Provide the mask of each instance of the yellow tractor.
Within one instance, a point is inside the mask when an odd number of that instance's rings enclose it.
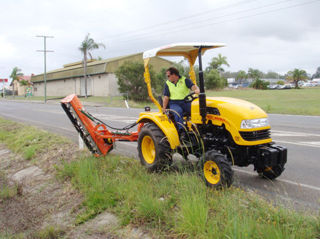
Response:
[[[137,123],[143,123],[138,135],[138,150],[141,163],[148,169],[152,171],[161,170],[172,163],[172,156],[175,152],[179,153],[187,160],[190,153],[199,158],[200,171],[207,185],[216,188],[227,187],[231,185],[233,181],[232,165],[243,166],[254,165],[254,169],[262,176],[272,180],[277,177],[283,172],[287,157],[287,149],[272,142],[270,135],[270,127],[267,114],[259,107],[249,102],[239,99],[223,97],[206,97],[205,92],[202,65],[202,56],[207,50],[225,46],[223,43],[185,43],[173,44],[157,48],[144,52],[143,56],[145,71],[144,75],[148,90],[149,96],[160,112],[151,112],[147,106],[145,112],[141,113]],[[177,131],[174,120],[170,115],[162,111],[161,101],[157,101],[152,94],[151,81],[148,67],[151,58],[157,56],[180,56],[188,60],[190,67],[189,78],[197,85],[194,67],[197,58],[199,65],[199,83],[200,93],[197,97],[192,91],[184,100],[191,102],[191,114],[184,117],[184,126],[187,137],[181,140]]]
[[[200,171],[207,185],[216,188],[229,187],[233,181],[232,165],[243,166],[254,165],[254,169],[262,176],[272,180],[277,177],[283,172],[287,157],[287,149],[272,142],[270,135],[270,127],[267,114],[257,106],[249,102],[239,99],[223,97],[206,97],[205,93],[202,66],[202,56],[207,50],[224,46],[222,43],[187,43],[173,44],[150,50],[143,53],[145,71],[144,75],[148,90],[149,96],[160,112],[151,112],[150,107],[146,107],[144,112],[140,114],[139,118],[135,123],[119,129],[109,126],[86,111],[75,94],[69,95],[61,101],[62,107],[90,151],[97,156],[104,156],[113,149],[115,141],[138,141],[138,150],[141,163],[152,172],[164,169],[172,163],[172,157],[175,152],[180,153],[187,161],[190,154],[197,156]],[[155,99],[152,93],[151,81],[148,67],[151,58],[156,56],[181,56],[188,60],[190,67],[189,77],[197,85],[194,67],[197,58],[199,63],[199,84],[200,92],[197,97],[192,91],[184,100],[191,103],[191,114],[184,117],[184,125],[185,133],[183,138],[179,136],[170,110],[163,113],[161,103]],[[138,129],[135,133],[128,131],[138,124]],[[117,130],[111,132],[107,127]]]

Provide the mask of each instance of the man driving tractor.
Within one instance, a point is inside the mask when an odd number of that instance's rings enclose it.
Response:
[[[183,126],[183,112],[190,114],[191,107],[191,103],[185,103],[184,99],[190,92],[190,88],[196,94],[200,93],[198,86],[194,84],[191,80],[180,76],[179,72],[175,67],[171,67],[165,71],[168,79],[165,84],[163,95],[164,95],[163,102],[163,112],[167,112],[166,111],[168,104],[170,109],[173,113],[179,135],[183,134],[184,131]]]

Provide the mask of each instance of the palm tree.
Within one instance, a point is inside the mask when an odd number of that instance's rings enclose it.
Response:
[[[213,69],[219,70],[217,71],[220,73],[224,72],[224,68],[223,70],[222,65],[225,65],[229,67],[230,66],[228,62],[227,61],[227,57],[225,56],[220,55],[222,54],[218,54],[218,56],[213,58],[212,59],[210,63],[209,64],[209,68],[208,66],[207,71],[209,71]]]
[[[305,70],[294,69],[293,71],[289,71],[287,74],[287,80],[292,81],[294,82],[296,90],[298,87],[299,89],[299,84],[298,86],[299,81],[308,79],[308,78],[307,74]]]
[[[248,70],[248,74],[247,74],[249,78],[253,79],[254,80],[258,80],[262,78],[263,74],[263,72],[262,72],[257,69],[249,68]]]
[[[20,71],[22,70],[17,67],[14,67],[11,73],[10,78],[12,79],[13,91],[13,98],[15,95],[14,82],[18,80],[19,76],[23,76],[23,73]]]
[[[245,71],[242,70],[238,72],[236,78],[236,79],[241,85],[242,81],[243,80],[247,79],[247,77],[248,77]]]
[[[89,54],[90,58],[91,59],[92,59],[92,55],[91,55],[90,51],[95,49],[99,49],[99,47],[101,47],[105,48],[105,45],[101,43],[97,43],[89,36],[90,34],[88,33],[85,38],[80,47],[79,48],[79,49],[83,54],[84,75],[85,81],[85,96],[87,99],[87,59]]]

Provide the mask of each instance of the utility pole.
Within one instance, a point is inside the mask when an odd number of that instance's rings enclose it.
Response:
[[[0,82],[3,82],[2,93],[3,98],[5,98],[5,83],[8,82],[8,79],[0,79]]]
[[[3,98],[5,98],[5,79],[1,79],[3,80],[3,89],[2,90]]]
[[[44,100],[45,104],[47,100],[46,89],[46,53],[49,52],[55,52],[51,50],[47,50],[46,47],[46,39],[49,38],[54,38],[53,36],[39,35],[35,36],[38,37],[42,37],[44,40],[44,50],[36,50],[39,52],[44,52]]]

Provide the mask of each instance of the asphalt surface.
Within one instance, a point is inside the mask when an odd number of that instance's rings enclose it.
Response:
[[[248,190],[252,190],[257,192],[276,202],[280,202],[298,209],[309,210],[315,212],[320,210],[320,136],[320,116],[303,116],[289,115],[269,114],[269,119],[271,124],[273,141],[288,148],[288,160],[285,170],[282,175],[275,180],[271,181],[258,177],[256,172],[253,171],[253,167],[234,167],[235,175],[235,185],[239,186]],[[50,102],[46,104],[35,102],[32,103],[28,102],[0,100],[0,116],[9,119],[37,126],[41,128],[71,138],[74,142],[78,142],[79,136],[58,102]],[[122,127],[134,122],[138,117],[142,109],[111,108],[89,105],[85,105],[86,110],[98,118],[112,126],[117,127]],[[115,152],[130,156],[137,157],[137,144],[128,142],[118,142],[116,146]]]

